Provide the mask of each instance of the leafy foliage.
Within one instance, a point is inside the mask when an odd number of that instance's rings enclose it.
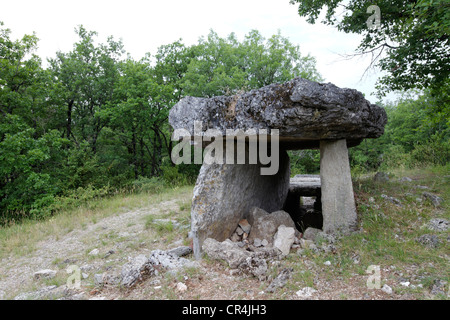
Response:
[[[357,50],[358,53],[371,53],[374,58],[373,63],[377,62],[378,66],[387,73],[379,81],[379,88],[382,93],[394,90],[400,90],[432,88],[438,88],[449,79],[450,50],[449,42],[450,24],[450,3],[446,0],[416,0],[412,1],[398,0],[393,1],[389,0],[378,1],[374,3],[380,8],[381,17],[380,18],[381,28],[368,28],[366,23],[372,13],[368,12],[369,6],[373,5],[373,1],[363,1],[355,0],[347,1],[337,0],[333,1],[317,0],[310,1],[290,0],[292,4],[299,3],[298,11],[300,16],[307,17],[308,22],[315,23],[322,11],[326,12],[323,22],[326,24],[336,26],[338,30],[348,33],[362,34],[363,38]]]
[[[254,88],[277,81],[282,82],[299,75],[317,80],[321,78],[315,67],[315,61],[311,56],[301,57],[299,49],[279,34],[266,40],[255,29],[241,42],[232,34],[222,39],[212,30],[206,39],[202,37],[197,44],[187,47],[181,40],[159,47],[155,55],[148,54],[140,60],[125,58],[123,44],[110,36],[104,44],[96,42],[97,33],[80,26],[74,29],[79,38],[70,52],[57,52],[55,57],[50,59],[48,69],[42,68],[40,59],[32,53],[37,49],[38,39],[34,34],[13,42],[10,38],[10,30],[0,27],[0,219],[4,221],[26,217],[44,218],[63,207],[80,205],[92,198],[108,195],[118,189],[149,191],[158,189],[163,185],[177,185],[195,182],[200,165],[175,165],[169,160],[172,148],[171,129],[167,121],[170,108],[185,95],[208,96],[233,93],[239,90]]]

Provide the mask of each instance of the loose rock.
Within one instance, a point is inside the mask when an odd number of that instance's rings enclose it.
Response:
[[[380,289],[384,292],[390,295],[391,295],[393,291],[392,289],[389,285],[385,284],[384,284],[382,288]]]
[[[130,287],[134,285],[145,277],[154,274],[156,272],[152,264],[147,257],[143,255],[139,255],[131,260],[129,263],[125,264],[122,268],[121,277],[122,277],[121,284],[126,287]]]
[[[317,292],[318,291],[313,288],[309,287],[305,287],[298,291],[296,293],[297,296],[303,298],[308,298],[312,296],[315,292]]]
[[[430,220],[427,226],[429,230],[441,232],[442,231],[447,231],[449,227],[449,221],[445,219],[439,218],[434,218]]]
[[[267,289],[267,292],[273,293],[276,289],[284,287],[287,282],[291,277],[293,270],[292,268],[283,268],[285,269],[281,270],[277,277],[271,282]]]
[[[382,198],[387,200],[396,205],[402,207],[401,201],[396,198],[382,194],[381,196]]]
[[[99,254],[99,249],[94,249],[88,253],[88,255],[93,256],[95,256]]]
[[[55,277],[57,273],[58,272],[50,269],[43,269],[45,270],[41,270],[34,273],[34,279],[51,279]]]
[[[176,291],[182,293],[186,291],[187,290],[187,286],[183,283],[182,282],[178,282],[176,287]]]
[[[244,232],[248,234],[249,232],[250,234],[251,226],[247,220],[248,219],[243,219],[239,222],[239,226],[243,231]]]
[[[444,200],[440,197],[428,192],[423,192],[422,195],[425,198],[429,200],[430,200],[434,207],[436,207],[440,206],[443,201]]]
[[[439,238],[435,235],[433,235],[425,234],[416,239],[418,242],[427,247],[432,248],[436,248],[439,246],[440,242]]]
[[[291,247],[294,242],[295,232],[294,228],[282,225],[278,227],[278,230],[274,237],[274,247],[278,248],[282,253],[284,255],[288,255]]]
[[[267,240],[268,243],[272,243],[274,236],[277,231],[279,226],[284,225],[284,226],[293,228],[295,232],[295,223],[287,212],[281,210],[271,213],[264,214],[261,210],[255,210],[251,212],[253,213],[257,212],[257,215],[252,218],[253,222],[252,226],[252,230],[249,236],[249,241],[253,242],[256,237],[262,240]]]

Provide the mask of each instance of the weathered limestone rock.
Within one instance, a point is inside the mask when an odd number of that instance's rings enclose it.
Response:
[[[295,229],[291,227],[287,227],[283,225],[281,225],[280,227],[279,225],[277,232],[274,237],[274,247],[278,248],[282,253],[284,255],[288,255],[291,247],[294,242],[295,233]]]
[[[386,113],[382,107],[372,104],[364,98],[363,94],[353,89],[340,88],[330,83],[319,83],[300,78],[296,78],[283,84],[272,84],[259,89],[250,91],[238,96],[221,96],[209,98],[185,97],[170,110],[169,122],[174,129],[184,129],[194,136],[194,121],[201,121],[203,125],[203,132],[209,129],[215,129],[220,130],[224,136],[227,129],[248,131],[247,129],[266,130],[278,129],[282,145],[289,149],[319,148],[319,140],[335,140],[346,139],[349,146],[357,145],[365,138],[376,138],[382,135],[387,121]]]
[[[210,258],[227,262],[230,268],[237,269],[241,272],[252,275],[261,280],[265,280],[267,276],[268,268],[267,260],[280,259],[279,249],[271,248],[258,249],[257,251],[249,251],[241,248],[235,243],[228,239],[222,242],[219,242],[210,238],[206,238],[203,243],[202,249]]]
[[[45,270],[41,270],[34,273],[34,279],[51,279],[56,277],[57,271],[49,269],[43,269]]]
[[[329,141],[323,140],[320,144],[320,151],[321,155],[320,162],[321,190],[323,225],[322,230],[327,233],[333,233],[340,231],[345,234],[356,229],[357,217],[348,156],[348,151],[345,140]]]
[[[254,205],[270,212],[281,209],[286,199],[289,186],[289,159],[286,152],[281,152],[278,174],[274,175],[260,175],[261,165],[245,164],[203,164],[196,183],[191,210],[191,235],[193,239],[194,255],[197,259],[201,258],[201,248],[203,241],[207,238],[212,238],[218,241],[223,241],[232,235],[239,223]]]
[[[293,221],[288,213],[282,210],[277,211],[270,214],[266,212],[266,214],[261,210],[254,209],[250,212],[254,216],[249,220],[253,220],[252,229],[250,233],[248,238],[251,244],[257,238],[261,240],[265,240],[269,243],[273,243],[273,239],[280,225],[284,225],[287,227],[292,227],[295,231],[295,225]]]
[[[440,197],[428,192],[423,192],[422,196],[427,199],[431,201],[431,202],[435,207],[439,207],[443,201],[444,200]]]
[[[322,231],[319,229],[313,228],[309,227],[311,228],[307,228],[303,234],[303,239],[308,240],[316,241],[315,240],[318,234],[320,234]]]
[[[130,287],[140,281],[146,276],[152,275],[155,271],[152,265],[148,258],[144,255],[140,255],[131,260],[123,266],[121,273],[121,284],[126,287]]]

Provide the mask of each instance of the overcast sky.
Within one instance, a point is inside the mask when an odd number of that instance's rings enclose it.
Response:
[[[144,0],[110,1],[96,0],[59,1],[55,0],[0,0],[0,21],[4,22],[6,27],[12,30],[12,38],[18,38],[34,31],[40,40],[37,54],[43,58],[54,57],[58,50],[65,52],[72,50],[73,44],[78,38],[74,31],[75,27],[81,24],[88,30],[97,31],[102,42],[110,35],[117,39],[122,39],[126,50],[136,59],[141,59],[148,52],[155,54],[159,45],[168,44],[181,38],[186,45],[195,44],[200,36],[206,36],[211,28],[223,37],[234,31],[240,40],[252,29],[257,29],[267,38],[279,31],[294,44],[298,44],[303,55],[312,54],[317,60],[317,67],[326,82],[331,82],[340,87],[354,88],[364,93],[370,102],[376,102],[376,98],[371,94],[375,91],[375,82],[379,74],[374,71],[362,78],[364,71],[370,62],[369,58],[356,58],[346,61],[340,55],[353,53],[360,41],[359,36],[345,34],[319,23],[312,25],[308,24],[305,19],[298,16],[297,5],[291,5],[288,0],[174,0],[168,1]]]

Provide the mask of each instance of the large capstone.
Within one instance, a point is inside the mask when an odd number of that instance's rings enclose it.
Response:
[[[296,78],[283,84],[273,84],[238,95],[232,96],[221,96],[209,98],[186,97],[179,101],[170,111],[169,122],[174,129],[185,129],[194,137],[194,121],[202,122],[202,134],[210,129],[219,130],[225,137],[227,129],[234,130],[267,130],[278,129],[282,146],[288,149],[307,149],[320,147],[320,140],[335,140],[346,139],[349,147],[357,145],[365,138],[377,138],[383,134],[387,118],[385,110],[365,99],[362,93],[354,89],[340,88],[330,83],[319,83],[300,78]]]

